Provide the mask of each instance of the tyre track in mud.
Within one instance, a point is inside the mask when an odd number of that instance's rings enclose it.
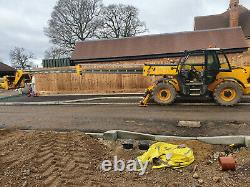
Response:
[[[87,148],[84,147],[85,143],[80,141],[79,137],[74,138],[67,134],[59,134],[55,138],[51,137],[43,137],[42,143],[40,147],[36,156],[36,160],[39,171],[40,180],[42,180],[44,185],[47,186],[70,185],[83,185],[84,181],[86,181],[85,174],[91,175],[91,162],[89,162],[91,158],[87,153]],[[73,139],[78,139],[79,142],[77,142]],[[86,173],[86,169],[88,172]]]
[[[26,136],[20,134],[19,138],[13,142],[11,139],[5,143],[1,143],[0,166],[0,184],[22,185],[26,180],[28,184],[37,184],[40,186],[88,186],[99,185],[103,182],[96,179],[95,175],[100,172],[98,168],[100,162],[108,154],[106,148],[98,142],[85,135],[76,133],[45,133],[42,132],[38,133],[33,133],[25,137]],[[95,154],[97,150],[100,154]],[[22,144],[23,142],[27,143]]]
[[[145,176],[139,176],[137,172],[118,172],[112,171],[108,172],[104,172],[99,169],[100,164],[103,160],[112,159],[116,156],[120,159],[125,160],[134,159],[143,152],[136,148],[132,150],[124,150],[120,141],[116,142],[112,142],[94,139],[82,133],[78,132],[60,133],[48,131],[10,131],[0,130],[0,186],[18,186],[22,187],[31,186],[95,186],[159,186],[183,186],[197,186],[197,179],[193,179],[193,168],[198,166],[198,171],[200,178],[204,180],[204,186],[225,186],[222,180],[218,183],[213,181],[213,177],[217,176],[221,179],[225,179],[230,186],[249,186],[249,150],[244,148],[239,152],[235,154],[236,159],[239,166],[237,171],[231,172],[221,172],[217,162],[207,164],[208,159],[213,158],[214,153],[220,152],[224,150],[224,146],[213,146],[195,141],[184,142],[194,150],[196,160],[194,164],[180,170],[173,170],[169,169],[155,170],[148,169]],[[176,185],[177,180],[180,185]]]

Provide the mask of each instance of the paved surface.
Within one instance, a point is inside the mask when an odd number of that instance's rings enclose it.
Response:
[[[11,127],[15,127],[25,129],[45,129],[68,130],[73,130],[75,129],[90,132],[102,132],[113,129],[127,130],[146,133],[170,135],[193,136],[204,136],[227,135],[250,135],[250,106],[238,106],[229,108],[217,106],[180,106],[176,105],[170,106],[160,106],[154,105],[144,108],[139,107],[135,105],[85,105],[83,106],[0,106],[0,124],[2,128]],[[193,129],[177,127],[177,122],[180,120],[202,120],[202,127]]]
[[[121,103],[134,104],[132,105],[139,103],[143,95],[144,94],[115,94],[113,95],[65,95],[49,96],[29,97],[25,96],[21,96],[7,97],[0,99],[0,105],[12,103],[17,104],[21,104],[26,103],[24,104],[32,103],[30,104],[38,103],[51,104],[61,102],[81,104],[90,104],[97,103],[114,104]],[[184,105],[191,104],[189,105],[196,104],[194,105],[200,104],[204,104],[208,103],[210,104],[214,104],[214,102],[211,98],[205,97],[189,97],[183,98],[177,97],[176,102],[174,103],[180,104],[184,103]],[[250,107],[250,96],[244,96],[241,100],[241,104],[243,103],[244,104],[242,105],[249,104]]]
[[[17,91],[9,90],[0,90],[0,103],[2,99],[3,100],[7,100],[9,98],[13,98],[13,100],[16,96],[17,98],[19,94]]]
[[[116,95],[64,95],[48,96],[30,97],[25,96],[9,97],[4,98],[0,99],[0,103],[9,102],[41,102],[60,101],[77,100],[81,100],[95,98],[103,98],[122,97],[142,97],[143,94],[118,94]],[[1,97],[1,93],[0,95]]]

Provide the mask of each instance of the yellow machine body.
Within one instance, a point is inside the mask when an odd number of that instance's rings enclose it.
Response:
[[[145,64],[143,70],[143,76],[149,76],[162,77],[146,90],[144,97],[140,104],[145,107],[152,97],[155,102],[162,105],[171,104],[174,102],[177,95],[190,97],[193,96],[204,96],[213,97],[218,104],[225,106],[232,106],[240,102],[241,96],[250,94],[250,66],[238,66],[230,64],[224,50],[213,48],[215,49],[208,49],[192,51],[186,51],[185,56],[181,57],[179,62],[175,64]],[[198,58],[189,58],[197,54],[201,56]],[[193,60],[195,59],[199,62],[192,63],[188,60]]]
[[[209,85],[208,88],[211,92],[212,91],[216,88],[217,85],[226,80],[232,80],[236,81],[241,85],[243,90],[243,94],[246,95],[250,94],[250,67],[242,66],[244,67],[233,67],[232,72],[220,72],[217,76],[215,82]]]
[[[230,72],[219,72],[214,82],[208,85],[208,90],[213,91],[216,87],[220,83],[225,80],[233,80],[238,82],[242,86],[244,95],[246,95],[250,94],[250,66],[236,67],[238,66],[232,66],[232,71]],[[172,65],[168,66],[162,65],[145,65],[143,71],[143,75],[146,76],[167,76],[168,78],[172,76],[172,80],[170,80],[175,87],[177,91],[181,91],[179,87],[178,82],[176,79],[177,74],[178,76],[177,68],[178,70],[178,65]],[[198,66],[197,65],[196,70],[202,71],[203,69],[200,67],[202,66]]]
[[[27,73],[22,70],[17,70],[16,74],[14,75],[16,76],[5,76],[2,78],[2,82],[0,84],[0,88],[8,90],[13,89],[23,88],[25,87],[25,83],[27,83],[31,82],[32,77],[31,74]]]

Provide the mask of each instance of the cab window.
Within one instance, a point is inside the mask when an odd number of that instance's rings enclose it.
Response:
[[[191,56],[187,59],[186,64],[188,64],[193,65],[191,64],[200,65],[204,65],[205,60],[204,57],[205,56]]]
[[[218,70],[220,69],[220,65],[218,61],[217,56],[215,52],[209,52],[207,55],[207,61],[208,69],[211,70]]]
[[[219,54],[218,56],[220,63],[221,69],[230,69],[229,65],[228,64],[227,60],[224,54]]]

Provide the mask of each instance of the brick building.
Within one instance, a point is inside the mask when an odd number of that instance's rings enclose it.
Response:
[[[239,0],[230,0],[230,2],[228,10],[221,14],[205,16],[195,17],[194,22],[194,30],[201,30],[216,29],[221,28],[236,27],[240,26],[242,29],[246,38],[250,44],[250,10],[249,10],[245,7],[244,6],[239,4]]]
[[[149,61],[156,63],[160,61],[165,61],[167,64],[166,58],[170,58],[179,57],[186,50],[194,50],[207,48],[210,46],[214,46],[225,49],[230,53],[242,52],[247,50],[247,46],[242,28],[236,27],[234,28],[227,28],[215,29],[196,31],[182,32],[162,34],[150,35],[126,38],[105,40],[101,40],[80,42],[76,44],[76,47],[72,55],[72,60],[74,64],[97,63],[109,63],[144,64]]]
[[[228,9],[224,12],[220,14],[215,15],[203,16],[195,17],[194,22],[194,29],[195,31],[212,29],[225,28],[241,27],[245,36],[246,41],[248,45],[249,48],[250,46],[250,10],[242,5],[241,5],[239,0],[230,0]],[[241,65],[250,65],[250,50],[248,50],[248,51],[242,54],[231,55],[230,61],[233,63]]]
[[[0,77],[2,77],[6,75],[12,75],[17,71],[15,69],[1,62],[0,63]]]

